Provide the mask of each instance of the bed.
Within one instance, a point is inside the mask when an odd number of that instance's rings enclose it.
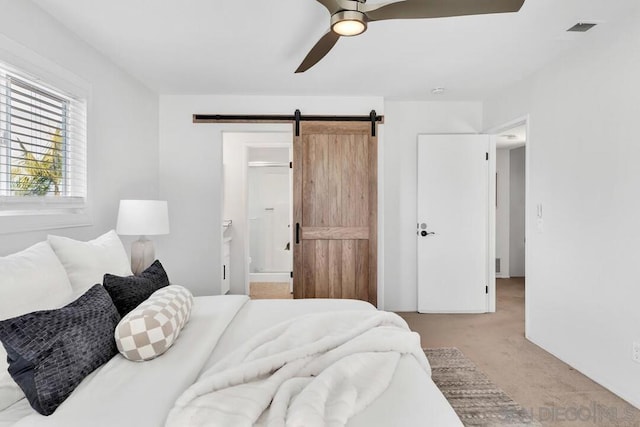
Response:
[[[250,300],[245,296],[203,296],[194,298],[189,321],[171,348],[161,356],[142,363],[132,362],[118,354],[86,377],[51,416],[40,415],[31,408],[26,398],[0,411],[0,427],[11,426],[79,426],[163,426],[178,399],[211,368],[215,367],[236,350],[266,329],[316,313],[377,313],[376,309],[366,302],[351,300]],[[368,406],[348,419],[347,426],[458,426],[462,425],[451,407],[425,371],[412,355],[402,355],[387,387]],[[207,425],[225,425],[210,419]]]

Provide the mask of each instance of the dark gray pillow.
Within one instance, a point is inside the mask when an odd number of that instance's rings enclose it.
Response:
[[[108,361],[118,352],[114,338],[114,330],[120,319],[118,312],[107,292],[101,285],[97,284],[76,300],[61,309],[38,311],[6,320],[0,321],[0,339],[7,352],[9,365],[8,371],[16,383],[21,387],[32,407],[41,414],[50,415],[72,392],[86,376]]]
[[[156,291],[164,287],[169,285],[169,279],[163,267],[157,259],[144,271],[137,276],[129,276],[123,277],[110,274],[105,274],[103,280],[103,285],[108,292],[122,317],[134,309]]]

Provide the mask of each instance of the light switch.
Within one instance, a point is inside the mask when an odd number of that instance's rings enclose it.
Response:
[[[544,230],[543,208],[543,207],[542,203],[538,203],[536,206],[536,228],[538,232],[543,232]]]

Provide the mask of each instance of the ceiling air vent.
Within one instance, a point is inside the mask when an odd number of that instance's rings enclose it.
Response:
[[[598,24],[592,23],[578,23],[566,31],[571,32],[585,32],[596,26]]]

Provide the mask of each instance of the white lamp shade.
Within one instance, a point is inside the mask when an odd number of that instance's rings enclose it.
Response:
[[[143,236],[169,234],[169,229],[168,208],[167,201],[149,200],[120,200],[116,232],[121,235],[138,235]]]

